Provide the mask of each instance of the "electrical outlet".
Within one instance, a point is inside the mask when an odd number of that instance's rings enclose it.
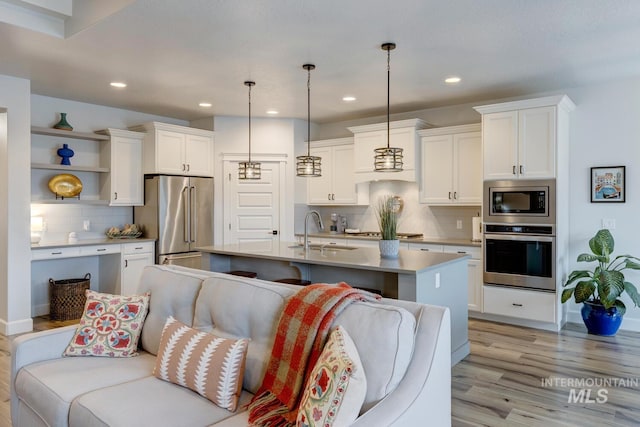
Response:
[[[90,220],[84,220],[83,223],[83,230],[86,231],[90,231]]]
[[[440,274],[441,273],[437,272],[435,274],[435,288],[440,288]]]
[[[458,219],[456,223],[456,228],[460,230],[461,228],[462,230],[462,220]]]
[[[602,218],[601,224],[602,222],[602,228],[605,229],[614,230],[616,227],[616,221],[615,219],[607,218]]]

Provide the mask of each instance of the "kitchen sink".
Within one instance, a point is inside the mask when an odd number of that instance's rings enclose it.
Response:
[[[329,251],[347,251],[357,249],[356,247],[351,247],[342,245],[324,244],[310,244],[309,247],[310,250]],[[299,244],[297,245],[289,246],[289,248],[298,248],[302,249],[303,245]]]

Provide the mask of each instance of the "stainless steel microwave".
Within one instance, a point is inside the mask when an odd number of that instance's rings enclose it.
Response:
[[[484,188],[483,219],[484,223],[551,224],[555,224],[556,219],[555,206],[555,180],[500,180],[496,181],[484,181]]]

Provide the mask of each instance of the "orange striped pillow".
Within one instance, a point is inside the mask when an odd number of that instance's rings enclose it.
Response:
[[[242,387],[242,382],[249,339],[229,339],[221,338],[209,333],[198,331],[178,321],[170,316],[167,320],[163,329],[153,374],[159,378],[193,390],[222,408],[232,411],[236,410]]]

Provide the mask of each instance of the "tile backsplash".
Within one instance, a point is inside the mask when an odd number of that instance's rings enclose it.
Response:
[[[133,209],[129,207],[116,207],[83,205],[79,204],[73,205],[31,204],[31,216],[39,216],[43,218],[44,227],[41,242],[59,242],[67,240],[69,232],[76,232],[79,240],[104,237],[104,233],[112,226],[120,227],[127,223],[132,223]],[[89,231],[83,231],[84,220],[91,222]]]
[[[374,207],[381,196],[388,194],[401,197],[404,204],[398,219],[398,231],[405,233],[421,233],[426,237],[472,240],[472,217],[481,215],[481,206],[431,206],[419,203],[419,191],[417,183],[398,181],[379,181],[370,183],[370,206],[354,206],[308,207],[302,204],[295,207],[295,233],[304,233],[304,219],[306,212],[310,209],[315,209],[319,211],[325,224],[326,232],[329,228],[331,214],[335,213],[346,216],[348,228],[357,228],[363,231],[378,231],[378,227]],[[457,221],[461,221],[462,229],[457,228]],[[310,230],[316,231],[315,226],[310,225]]]

